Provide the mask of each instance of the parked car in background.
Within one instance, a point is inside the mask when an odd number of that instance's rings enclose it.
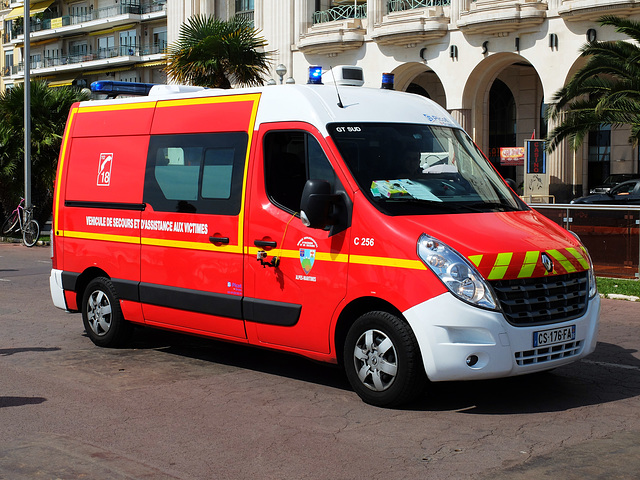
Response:
[[[615,186],[608,193],[597,194],[581,197],[571,201],[572,204],[588,204],[623,205],[640,205],[640,179],[636,179],[623,182]]]
[[[640,179],[640,174],[614,174],[607,177],[602,184],[590,189],[590,194],[599,194],[608,193],[612,188],[621,183],[629,180]]]

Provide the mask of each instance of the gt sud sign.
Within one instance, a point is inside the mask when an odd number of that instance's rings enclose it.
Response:
[[[538,139],[525,140],[525,155],[526,153],[525,165],[524,200],[533,203],[549,202],[549,178],[547,170],[546,141]]]

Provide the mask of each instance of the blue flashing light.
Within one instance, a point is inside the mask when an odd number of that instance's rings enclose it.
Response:
[[[382,82],[381,87],[382,89],[386,89],[393,90],[394,88],[394,74],[390,73],[383,73],[382,76]]]
[[[91,84],[91,92],[98,94],[104,94],[113,99],[119,95],[146,96],[154,85],[153,84],[115,81],[96,81]]]
[[[322,85],[322,67],[320,66],[310,66],[309,69],[309,73],[308,84],[311,84]]]

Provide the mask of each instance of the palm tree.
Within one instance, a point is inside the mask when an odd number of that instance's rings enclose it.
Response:
[[[630,37],[634,42],[622,41],[590,42],[581,47],[581,55],[588,58],[587,64],[577,72],[567,84],[555,93],[552,104],[547,112],[547,118],[559,123],[550,133],[547,138],[549,151],[553,151],[563,139],[567,139],[572,149],[577,149],[582,143],[589,131],[597,129],[604,124],[616,127],[630,125],[630,142],[637,144],[640,139],[640,46],[640,22],[612,16],[603,16],[599,21],[602,26],[614,26],[616,31]]]
[[[250,86],[263,84],[263,78],[268,72],[272,52],[263,51],[267,44],[266,40],[260,36],[250,20],[243,17],[236,16],[226,21],[202,15],[191,17],[181,26],[178,40],[168,48],[167,74],[177,82],[215,88],[231,88],[231,82]]]
[[[45,80],[33,80],[31,84],[31,151],[33,203],[39,207],[35,212],[47,216],[51,206],[53,186],[64,128],[71,105],[75,102],[89,99],[89,94],[75,87],[66,87],[50,88]],[[14,88],[6,90],[0,94],[0,203],[6,208],[14,208],[23,194],[24,182],[24,85],[20,84]]]

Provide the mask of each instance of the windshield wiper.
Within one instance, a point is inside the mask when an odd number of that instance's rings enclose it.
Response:
[[[487,208],[488,209],[495,209],[506,212],[511,211],[519,211],[520,208],[511,205],[498,202],[476,202],[469,205],[470,207],[477,208],[483,207],[485,212]]]

